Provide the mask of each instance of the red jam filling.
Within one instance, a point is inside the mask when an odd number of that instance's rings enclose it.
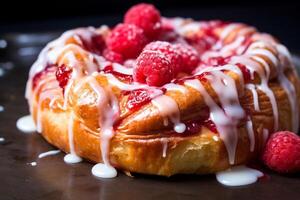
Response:
[[[246,83],[250,81],[251,80],[251,76],[250,72],[246,67],[246,66],[240,63],[235,64],[239,67],[242,72],[244,78],[244,82],[246,82]]]
[[[56,73],[55,73],[57,81],[59,82],[59,86],[64,90],[68,82],[71,77],[71,75],[72,69],[68,67],[63,64],[64,65],[59,66],[57,69]]]
[[[147,103],[151,101],[150,92],[144,89],[138,89],[136,90],[130,91],[128,95],[128,100],[126,106],[129,110],[136,110]]]
[[[56,69],[57,66],[53,64],[48,64],[43,71],[41,71],[35,74],[33,78],[32,79],[32,90],[34,90],[38,84],[38,83],[46,74],[51,73],[55,73]]]
[[[132,75],[129,75],[114,71],[112,66],[110,65],[108,66],[106,66],[103,71],[106,73],[109,73],[115,76],[119,79],[128,83],[134,82],[133,81],[133,79]]]
[[[208,24],[207,23],[207,27],[203,27],[201,30],[201,32],[185,38],[187,42],[191,45],[201,54],[206,51],[210,49],[218,40],[219,39],[217,35],[215,33],[216,28],[219,28],[229,23],[221,21],[215,21]]]
[[[89,41],[85,40],[82,36],[78,35],[82,43],[82,47],[86,50],[92,52],[96,54],[101,55],[105,47],[105,42],[102,36],[103,35],[94,35],[91,37],[91,41]]]
[[[220,56],[216,57],[210,57],[207,62],[204,63],[207,64],[209,66],[220,66],[228,64],[230,57],[223,57]]]

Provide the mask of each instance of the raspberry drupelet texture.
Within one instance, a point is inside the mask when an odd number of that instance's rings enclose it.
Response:
[[[300,137],[294,133],[287,131],[282,131],[273,134],[268,140],[263,153],[262,159],[266,166],[275,171],[281,173],[292,173],[300,171]]]
[[[144,3],[141,3],[130,8],[125,15],[124,19],[124,23],[129,24],[134,24],[139,27],[143,29],[148,38],[153,39],[157,38],[161,30],[161,18],[160,13],[153,5]]]
[[[112,31],[109,35],[106,40],[106,44],[109,49],[115,52],[120,54],[126,59],[132,58],[136,58],[146,44],[147,43],[147,39],[142,29],[138,27],[133,24],[118,24]]]
[[[181,70],[182,62],[182,58],[178,50],[174,47],[176,46],[168,42],[158,41],[154,42],[152,42],[145,46],[144,50],[158,51],[162,53],[169,58],[172,63],[174,67],[174,75],[176,76]]]
[[[145,83],[151,86],[161,86],[171,81],[174,77],[174,66],[171,61],[169,57],[165,56],[166,55],[161,52],[158,51],[144,50],[137,59],[136,64],[134,71],[134,80],[138,82]]]
[[[196,50],[192,47],[186,44],[172,44],[168,42],[156,41],[158,42],[153,42],[148,44],[144,49],[146,50],[150,50],[159,51],[166,55],[166,56],[170,57],[171,61],[174,65],[174,70],[175,76],[180,72],[191,73],[198,65],[200,61],[199,55],[198,54]]]
[[[181,69],[183,72],[190,73],[197,67],[200,62],[200,58],[197,51],[192,47],[188,45],[180,44],[175,44],[175,48],[182,58],[182,65]]]

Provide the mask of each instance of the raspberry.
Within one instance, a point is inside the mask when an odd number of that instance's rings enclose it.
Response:
[[[161,29],[161,18],[160,13],[153,5],[144,3],[141,3],[130,8],[126,13],[124,19],[124,23],[129,24],[134,24],[139,27],[143,29],[147,37],[151,39],[155,39],[159,34]]]
[[[166,56],[169,57],[170,60],[174,66],[174,75],[176,76],[181,70],[182,62],[182,58],[178,51],[173,44],[167,42],[157,41],[156,42],[152,42],[145,46],[144,50],[158,51],[162,53]]]
[[[294,133],[287,131],[282,131],[273,134],[267,142],[265,149],[263,153],[262,159],[267,166],[271,169],[277,172],[282,173],[291,173],[300,171],[300,137]]]
[[[171,81],[174,77],[174,66],[171,61],[169,57],[165,56],[163,53],[158,51],[144,50],[137,59],[136,64],[134,71],[134,80],[138,82],[145,83],[151,86],[161,86]]]
[[[183,72],[190,73],[197,67],[200,62],[200,59],[197,51],[192,47],[188,45],[179,44],[175,44],[175,47],[179,53],[182,58],[182,65],[181,67]]]
[[[68,81],[71,77],[71,75],[72,69],[69,68],[64,65],[62,65],[58,67],[55,76],[56,74],[56,78],[59,83],[59,85],[64,91],[65,86],[67,85]]]
[[[123,61],[123,56],[120,54],[115,52],[108,49],[105,49],[103,52],[103,57],[107,59],[109,61],[119,63],[123,63],[124,59]]]
[[[108,48],[113,51],[117,53],[122,54],[125,59],[132,58],[136,58],[137,56],[146,44],[147,43],[147,39],[142,29],[132,24],[120,24],[115,27],[107,38],[106,43]]]
[[[182,72],[191,73],[198,65],[200,61],[197,51],[192,47],[188,45],[178,44],[173,44],[166,42],[156,41],[158,42],[153,42],[148,44],[144,49],[148,50],[159,51],[165,54],[170,57],[172,63],[174,64],[175,68],[174,72],[176,76],[179,72]]]

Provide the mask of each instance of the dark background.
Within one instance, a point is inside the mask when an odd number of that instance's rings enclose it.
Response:
[[[33,0],[2,0],[0,12],[0,34],[5,34],[13,32],[19,32],[23,33],[30,32],[61,31],[80,26],[89,26],[87,25],[99,26],[103,24],[113,25],[122,20],[122,16],[130,6],[141,1],[131,0],[41,0],[37,1]],[[300,51],[299,45],[300,43],[300,4],[293,0],[270,1],[260,0],[228,0],[224,1],[212,0],[200,0],[196,1],[182,0],[159,0],[155,1],[143,1],[153,3],[160,9],[162,14],[166,16],[177,16],[192,17],[196,19],[220,19],[243,22],[256,26],[260,30],[264,32],[269,32],[278,38],[292,50]]]

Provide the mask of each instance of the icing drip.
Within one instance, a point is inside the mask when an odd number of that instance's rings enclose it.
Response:
[[[60,150],[50,150],[52,151],[48,151],[40,154],[38,156],[39,159],[49,156],[55,155],[61,152]]]
[[[94,77],[90,77],[88,83],[96,93],[98,97],[97,99],[98,103],[99,115],[100,115],[99,120],[99,126],[101,130],[100,141],[101,152],[103,161],[105,166],[100,163],[94,166],[91,172],[96,176],[104,178],[111,178],[113,173],[112,170],[113,167],[110,164],[109,158],[110,142],[111,138],[113,137],[115,133],[113,129],[113,125],[119,115],[119,109],[118,102],[112,94],[105,91],[98,83]],[[97,172],[94,171],[98,169],[105,171]],[[108,173],[106,177],[105,173]]]
[[[224,185],[229,186],[239,186],[252,184],[258,180],[258,178],[263,176],[263,173],[257,170],[243,166],[236,166],[226,170],[216,173],[216,177],[218,182]]]
[[[91,171],[92,173],[95,177],[104,178],[113,178],[117,176],[117,172],[115,168],[110,165],[102,164],[103,163],[99,163],[95,165],[94,165]]]
[[[226,26],[223,30],[220,36],[221,40],[225,40],[233,31],[234,33],[234,30],[241,27],[242,25],[238,23],[233,23],[231,24]]]
[[[167,154],[168,146],[168,140],[166,139],[162,139],[161,141],[163,146],[162,157],[165,158]]]
[[[81,158],[76,154],[74,146],[74,130],[73,132],[74,126],[74,117],[75,117],[73,112],[71,112],[68,124],[68,136],[70,152],[69,154],[65,155],[64,160],[65,162],[69,164],[78,163],[82,161],[82,158]]]
[[[252,94],[254,103],[254,107],[255,111],[260,111],[259,104],[258,96],[257,92],[255,88],[255,85],[253,84],[247,84],[244,86],[252,92]]]
[[[247,70],[248,68],[249,70],[252,75],[253,78],[254,76],[254,72],[256,72],[259,76],[261,80],[261,83],[256,87],[265,93],[268,97],[270,101],[272,108],[274,119],[274,131],[278,130],[278,125],[279,121],[278,110],[277,104],[275,96],[273,92],[269,87],[268,85],[269,75],[269,67],[265,61],[262,62],[260,61],[264,59],[259,59],[258,56],[254,56],[250,58],[253,58],[251,59],[246,55],[242,55],[244,56],[234,57],[231,60],[231,62],[236,63],[240,63],[246,66]],[[254,95],[254,104],[258,105],[257,104],[258,100]],[[260,65],[260,62],[264,67],[264,68]],[[252,50],[250,54],[253,54]],[[266,74],[264,70],[264,69],[266,70]]]
[[[243,118],[245,114],[244,111],[241,106],[240,106],[238,97],[237,90],[234,80],[229,76],[220,71],[214,71],[210,73],[212,76],[207,77],[210,83],[214,90],[217,94],[219,98],[223,108],[227,116],[235,121],[235,119],[239,119]]]
[[[185,124],[181,123],[180,120],[180,112],[177,104],[175,100],[172,99],[172,98],[165,95],[162,95],[155,98],[151,101],[154,106],[158,109],[162,117],[167,119],[168,118],[174,125],[174,131],[178,133],[183,133],[186,129],[186,128]],[[165,125],[168,123],[164,123]]]
[[[253,152],[255,148],[255,135],[254,133],[252,120],[248,120],[246,123],[246,126],[249,139],[250,143],[250,151]]]
[[[200,92],[203,97],[206,104],[210,110],[210,116],[211,120],[215,123],[217,129],[220,135],[220,137],[223,141],[226,147],[228,154],[229,163],[234,165],[235,160],[235,156],[238,137],[237,129],[236,127],[238,122],[239,117],[243,117],[244,113],[239,104],[237,99],[233,99],[236,103],[232,105],[230,99],[238,96],[235,94],[228,94],[224,96],[219,96],[222,102],[224,110],[217,105],[216,103],[208,93],[200,81],[196,79],[192,80],[188,80],[184,83]],[[217,82],[211,81],[211,83],[216,90],[217,93],[221,91],[225,94],[229,87],[236,92],[236,90],[232,88],[236,85],[228,77],[224,76],[219,73],[215,73],[214,79],[215,78]],[[224,78],[227,82],[227,86],[223,83],[221,78]],[[223,99],[227,97],[228,99]],[[232,93],[232,91],[229,92]]]
[[[21,131],[25,133],[31,133],[35,131],[36,131],[36,127],[34,123],[33,119],[31,115],[26,115],[28,116],[24,116],[18,119],[16,123],[17,128]]]

